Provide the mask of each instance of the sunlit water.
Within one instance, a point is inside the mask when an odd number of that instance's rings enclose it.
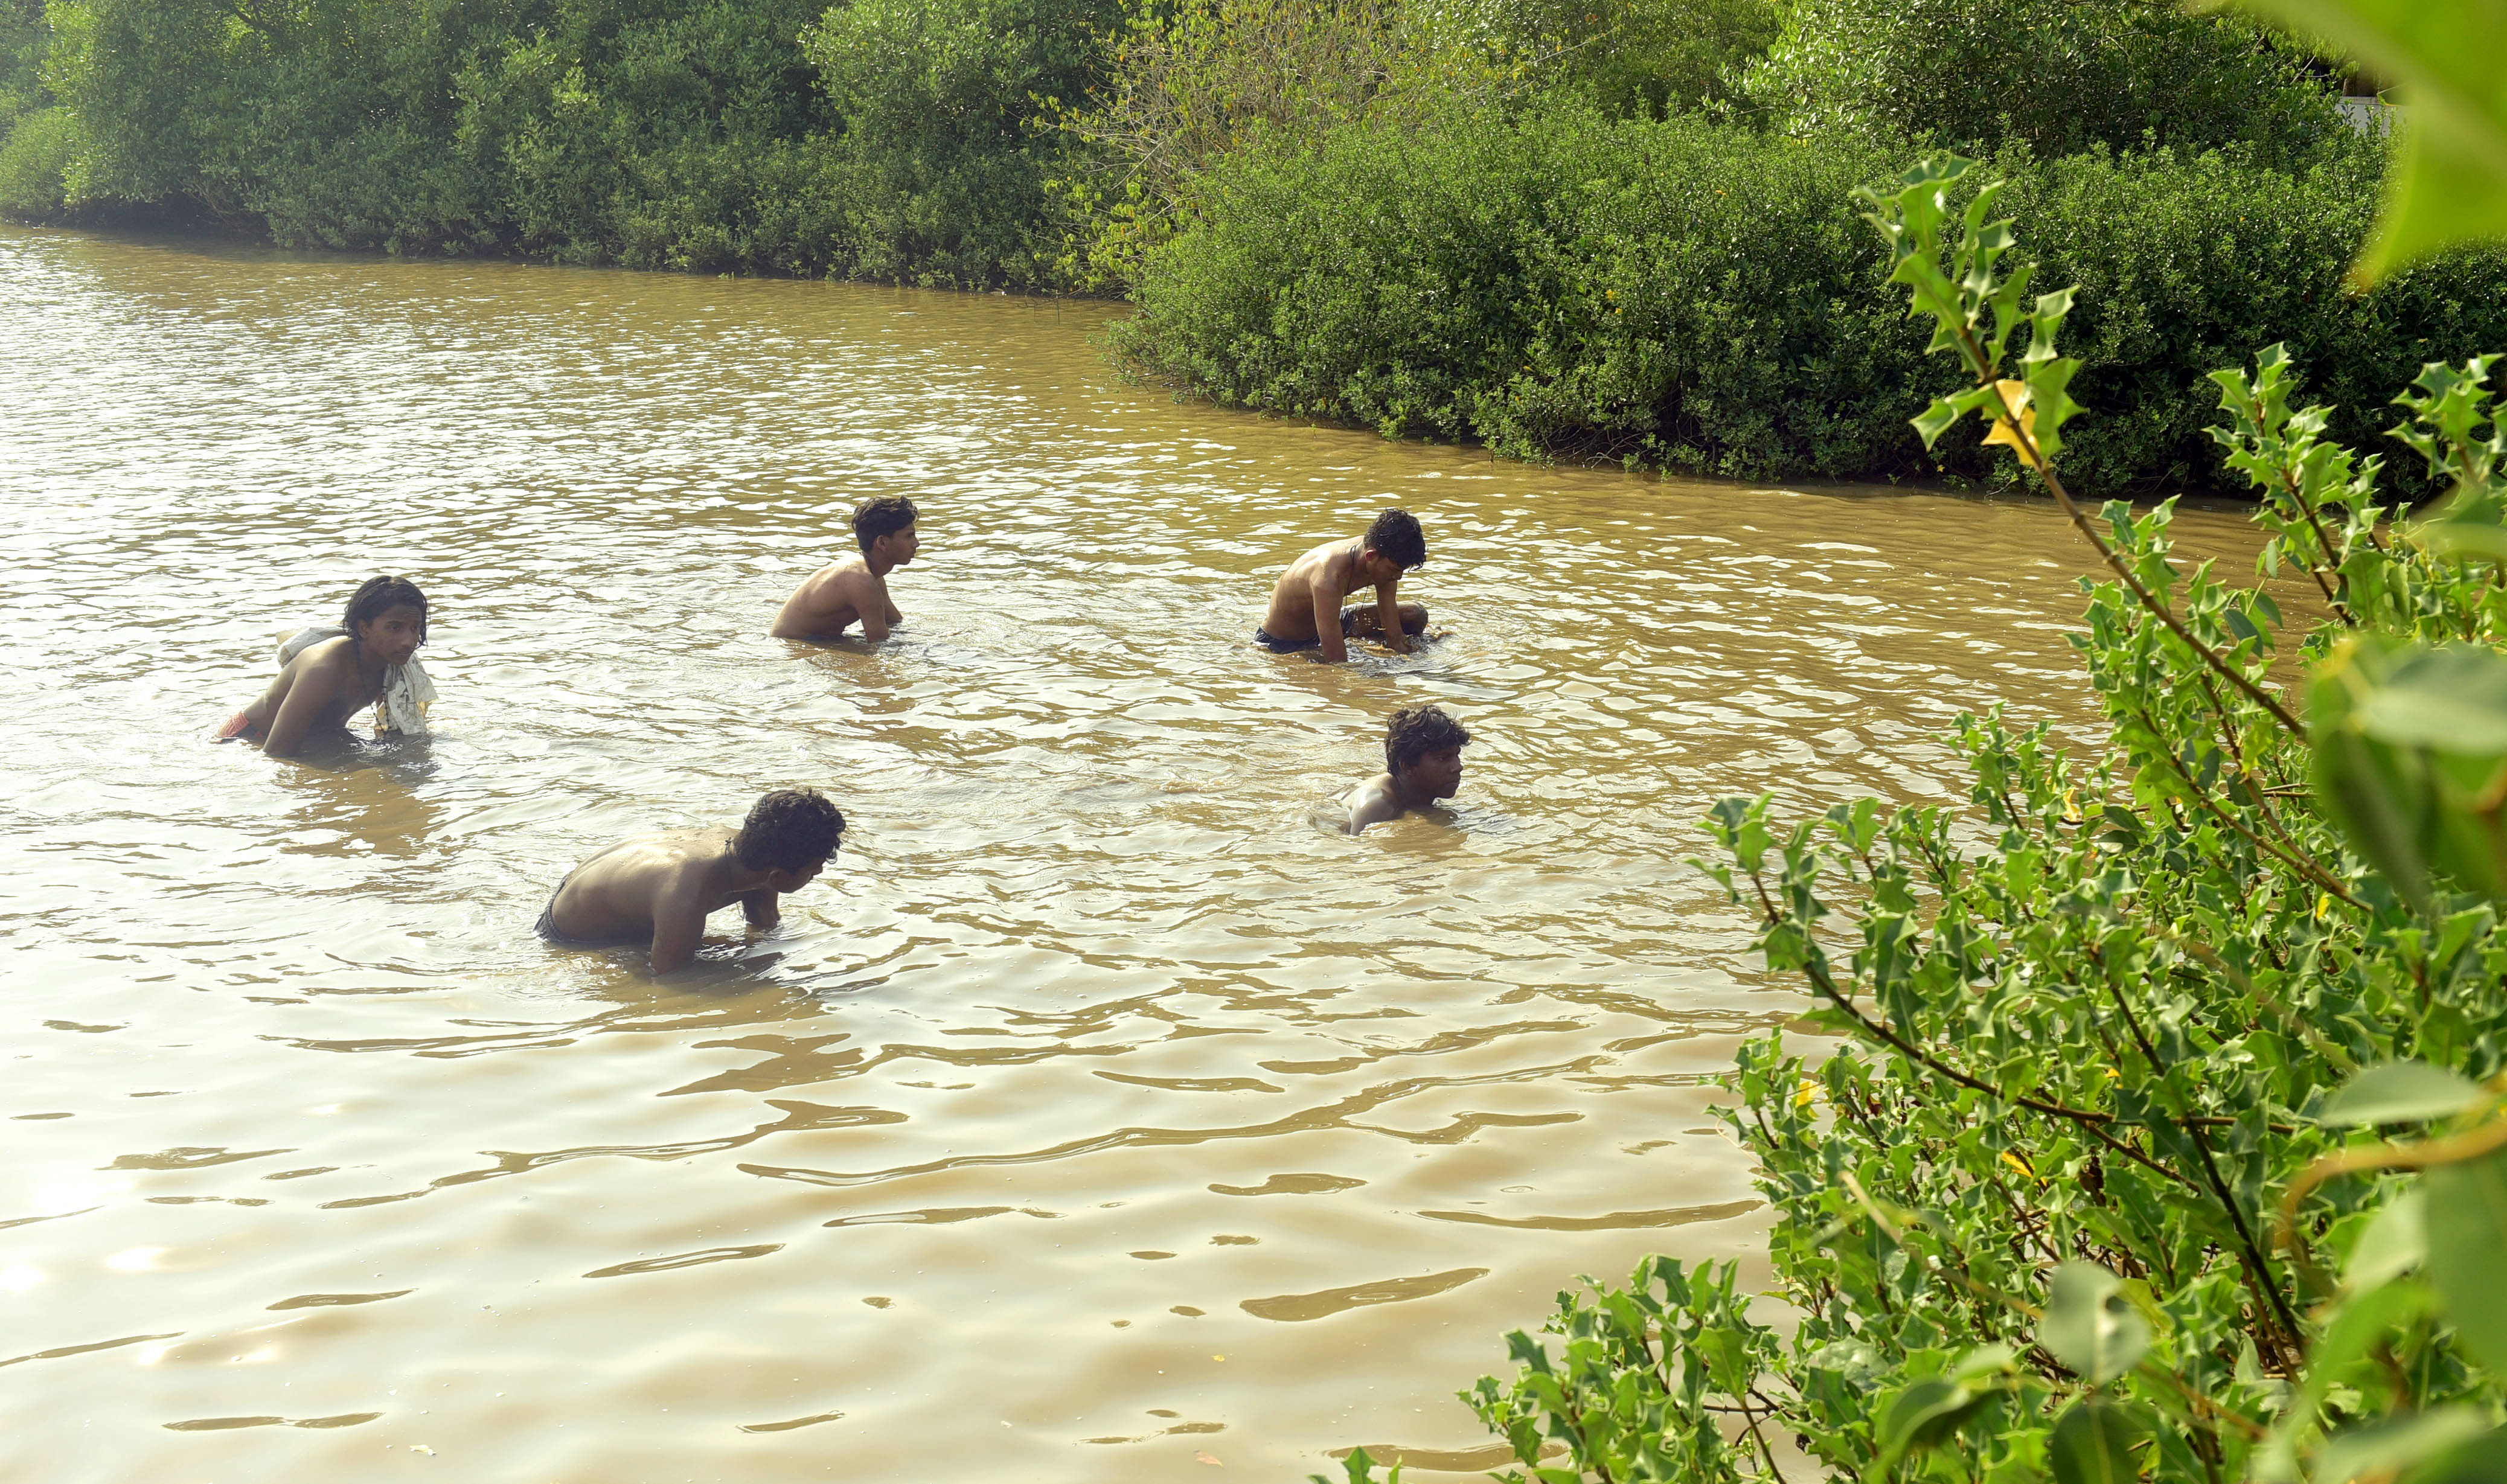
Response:
[[[218,1481],[1300,1478],[1351,1443],[1398,1445],[1429,1468],[1488,1466],[1486,1437],[1453,1396],[1579,1273],[1622,1276],[1647,1251],[1750,1259],[1762,1224],[1742,1159],[1705,1113],[1736,1042],[1800,1004],[1746,961],[1747,928],[1685,861],[1711,800],[1773,785],[1802,809],[1852,794],[1957,798],[1944,724],[1995,697],[2073,725],[2087,718],[2064,643],[2083,552],[2046,508],[1874,490],[1785,492],[1525,465],[1198,408],[1113,380],[1089,343],[1103,308],[805,284],[328,257],[0,232],[1,710],[0,1015],[0,1478]],[[819,785],[853,820],[843,855],[766,938],[723,937],[685,981],[654,986],[636,952],[552,951],[527,929],[568,865],[624,835],[738,817],[765,787]],[[267,680],[273,643],[379,569],[413,574],[434,599],[435,737],[332,772],[274,762],[207,735]],[[1248,647],[1272,572],[1393,502],[1423,517],[1433,557],[1413,585],[1450,636],[1417,657],[1330,668]],[[762,632],[797,578],[846,549],[852,503],[887,491],[922,504],[923,558],[891,580],[908,624],[888,646],[792,646]],[[1387,711],[1439,701],[1474,733],[1456,808],[1347,839],[1317,826],[1316,808],[1377,768]]]

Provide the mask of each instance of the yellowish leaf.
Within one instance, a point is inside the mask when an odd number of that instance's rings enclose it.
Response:
[[[1984,446],[2000,445],[2012,448],[2025,465],[2033,469],[2043,470],[2044,462],[2034,452],[2034,415],[2029,388],[2024,381],[2007,379],[1996,381],[1995,389],[2007,415],[1995,419],[1994,425],[1982,440]],[[2023,432],[2028,436],[2024,443],[2019,435]]]

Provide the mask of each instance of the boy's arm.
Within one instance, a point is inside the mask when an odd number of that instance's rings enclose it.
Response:
[[[1314,618],[1323,659],[1328,663],[1345,663],[1349,657],[1341,628],[1340,605],[1344,593],[1333,585],[1326,576],[1319,574],[1310,585]]]
[[[745,918],[748,924],[759,929],[772,929],[780,924],[780,896],[776,891],[762,888],[741,897],[741,903]]]
[[[1398,655],[1409,653],[1411,646],[1400,618],[1397,597],[1399,578],[1391,582],[1378,585],[1376,590],[1379,624],[1385,645]]]
[[[655,975],[664,975],[688,966],[702,938],[705,917],[692,873],[675,873],[668,885],[663,887],[653,905],[654,931],[650,950],[651,969]]]
[[[883,641],[889,636],[890,626],[898,618],[889,601],[884,585],[865,572],[858,575],[857,584],[848,584],[852,589],[853,605],[860,621],[864,638],[873,642]]]

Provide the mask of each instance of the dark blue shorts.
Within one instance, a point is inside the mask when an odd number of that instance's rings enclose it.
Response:
[[[1318,648],[1321,642],[1319,636],[1299,639],[1283,638],[1271,634],[1264,629],[1257,627],[1254,641],[1275,653],[1284,654]],[[1354,634],[1362,609],[1353,607],[1342,610],[1340,622],[1341,633],[1346,637]]]

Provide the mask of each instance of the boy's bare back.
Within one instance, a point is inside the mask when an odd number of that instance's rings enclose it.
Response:
[[[786,639],[822,639],[836,637],[854,623],[860,623],[865,639],[885,640],[891,627],[903,619],[890,600],[886,580],[871,571],[865,557],[854,556],[826,566],[802,583],[785,602],[769,633]]]

